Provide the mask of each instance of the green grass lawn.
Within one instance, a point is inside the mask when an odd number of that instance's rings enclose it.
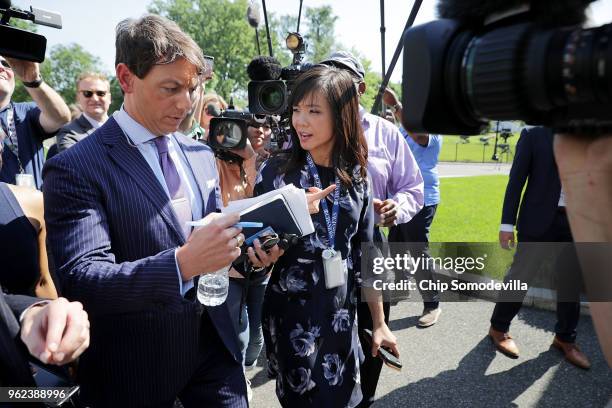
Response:
[[[441,203],[438,207],[431,229],[430,242],[497,242],[501,217],[501,210],[508,176],[476,176],[472,177],[440,178]]]
[[[432,254],[443,255],[438,251],[455,253],[457,249],[454,245],[434,244],[448,242],[470,242],[475,244],[464,246],[460,249],[465,255],[480,256],[485,252],[488,256],[485,274],[501,279],[512,259],[513,251],[502,250],[498,243],[499,226],[501,219],[501,212],[508,176],[476,176],[474,177],[441,178],[441,201],[431,227],[430,240],[432,244]]]
[[[444,136],[444,140],[440,154],[440,161],[480,162],[494,162],[492,159],[495,141],[493,132],[492,137],[488,141],[488,145],[484,145],[480,140],[480,136],[475,136],[469,137],[467,143],[461,140],[460,136]],[[519,138],[517,133],[509,138],[508,141],[512,154],[502,154],[498,149],[498,155],[500,155],[500,161],[505,162],[512,162],[512,158],[514,154],[516,144]],[[500,139],[499,143],[504,142]]]

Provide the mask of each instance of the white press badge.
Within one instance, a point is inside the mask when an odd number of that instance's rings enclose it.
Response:
[[[348,271],[342,258],[340,252],[334,249],[336,229],[339,213],[340,182],[337,176],[335,181],[336,187],[334,194],[334,202],[331,217],[326,200],[324,198],[321,203],[328,232],[328,240],[329,246],[322,251],[322,260],[323,264],[325,285],[327,289],[332,289],[346,284]],[[323,190],[323,187],[313,160],[310,154],[306,156],[309,169],[314,179],[316,187]]]
[[[21,173],[16,175],[16,185],[24,187],[35,188],[35,184],[33,175],[29,174]]]
[[[329,249],[325,249],[322,254],[324,271],[324,276],[326,289],[332,289],[346,284],[346,278],[347,272],[345,267],[345,263],[342,259],[340,252]]]

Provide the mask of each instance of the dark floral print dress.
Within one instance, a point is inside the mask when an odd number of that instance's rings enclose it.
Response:
[[[276,378],[276,392],[281,405],[289,407],[355,407],[361,400],[359,365],[363,355],[357,334],[356,307],[361,251],[361,242],[372,242],[374,219],[369,183],[361,178],[348,189],[343,187],[340,193],[340,209],[336,228],[335,249],[341,253],[348,272],[346,285],[326,290],[321,250],[327,248],[328,236],[323,210],[311,216],[316,232],[302,238],[298,244],[288,249],[275,266],[266,291],[263,308],[263,325],[269,376]],[[278,160],[272,159],[267,162],[261,170],[256,183],[255,194],[262,194],[289,184],[306,189],[315,185],[306,163],[301,170],[279,175]],[[333,183],[335,178],[334,168],[317,166],[323,189]],[[333,193],[327,197],[330,211],[333,205]]]

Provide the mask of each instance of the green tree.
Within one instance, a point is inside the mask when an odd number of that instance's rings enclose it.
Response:
[[[297,25],[297,16],[285,15],[278,17],[273,13],[269,13],[269,18],[272,44],[274,56],[279,61],[282,66],[287,66],[291,64],[293,59],[292,54],[287,48],[285,42],[288,33],[295,32]],[[265,24],[264,27],[260,29],[260,39],[263,38],[262,45],[262,54],[267,56],[268,52],[267,41],[265,34]],[[265,43],[265,49],[263,46]]]
[[[246,87],[248,80],[246,67],[250,61],[257,53],[254,39],[254,29],[248,25],[246,18],[247,0],[154,0],[149,10],[154,13],[164,16],[175,22],[196,41],[206,54],[215,57],[214,79],[206,85],[208,89],[213,89],[227,100],[235,94],[242,98],[246,97]],[[262,38],[265,38],[265,30],[263,30]],[[262,40],[262,53],[264,45]]]
[[[41,74],[47,83],[62,96],[65,102],[69,104],[75,102],[76,98],[76,80],[81,73],[88,71],[101,72],[102,63],[100,59],[87,51],[81,46],[75,43],[67,45],[58,44],[52,47],[48,58],[41,64]]]
[[[100,68],[102,64],[100,59],[83,49],[80,45],[76,44],[65,45],[59,44],[51,48],[49,54],[45,60],[40,66],[41,75],[47,84],[59,93],[67,104],[75,102],[76,88],[75,82],[77,78],[82,72],[89,71],[94,71],[101,72]],[[17,102],[26,101],[31,101],[30,97],[20,81],[16,81],[16,87],[13,96],[13,100]]]
[[[382,81],[381,74],[372,70],[372,65],[371,61],[361,54],[358,50],[353,47],[349,50],[362,64],[364,66],[365,74],[366,92],[361,96],[360,103],[367,111],[370,111],[373,105]],[[401,84],[392,82],[387,85],[392,88],[401,100]]]
[[[305,36],[308,44],[307,54],[309,61],[318,62],[326,58],[337,46],[334,31],[335,23],[338,17],[334,15],[330,5],[318,7],[308,7],[305,11],[305,16],[306,24],[308,28]]]
[[[111,97],[111,104],[109,108],[109,115],[120,108],[123,102],[123,93],[120,86],[119,82],[116,77],[112,76],[114,77],[109,78],[110,83]]]

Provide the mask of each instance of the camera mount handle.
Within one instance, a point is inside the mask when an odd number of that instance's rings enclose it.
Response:
[[[300,25],[302,12],[303,0],[300,0],[299,10],[297,24],[296,32],[300,33]]]
[[[267,39],[269,54],[270,57],[273,57],[273,53],[271,39],[270,31],[269,26],[267,10],[266,5],[266,1],[262,0],[264,18],[265,22]]]
[[[8,25],[10,18],[14,17],[20,19],[34,21],[34,16],[32,13],[17,9],[10,7],[10,1],[3,3],[8,3],[9,7],[4,8],[4,10],[0,9],[0,13],[2,13],[2,19],[0,20],[0,24],[4,25]]]
[[[398,60],[403,47],[403,33],[414,24],[416,17],[422,3],[422,0],[415,0],[412,9],[400,38],[391,62],[389,67],[386,73],[379,89],[374,103],[372,107],[371,112],[373,114],[380,110],[381,103],[383,94],[385,89],[389,82],[391,75]],[[384,66],[384,60],[383,63]]]
[[[385,31],[386,33],[385,21],[384,0],[380,0],[380,10],[381,24],[380,28],[381,38],[381,56],[382,68],[381,72],[382,80],[384,80],[385,76],[385,60],[386,62],[385,53]]]
[[[11,2],[4,0],[0,2],[0,14],[2,14],[2,18],[0,20],[0,25],[8,25],[11,18],[15,18],[30,21],[36,24],[50,27],[60,29],[62,28],[62,23],[61,16],[57,13],[41,9],[30,7],[30,11],[21,10],[17,8],[11,7]]]

